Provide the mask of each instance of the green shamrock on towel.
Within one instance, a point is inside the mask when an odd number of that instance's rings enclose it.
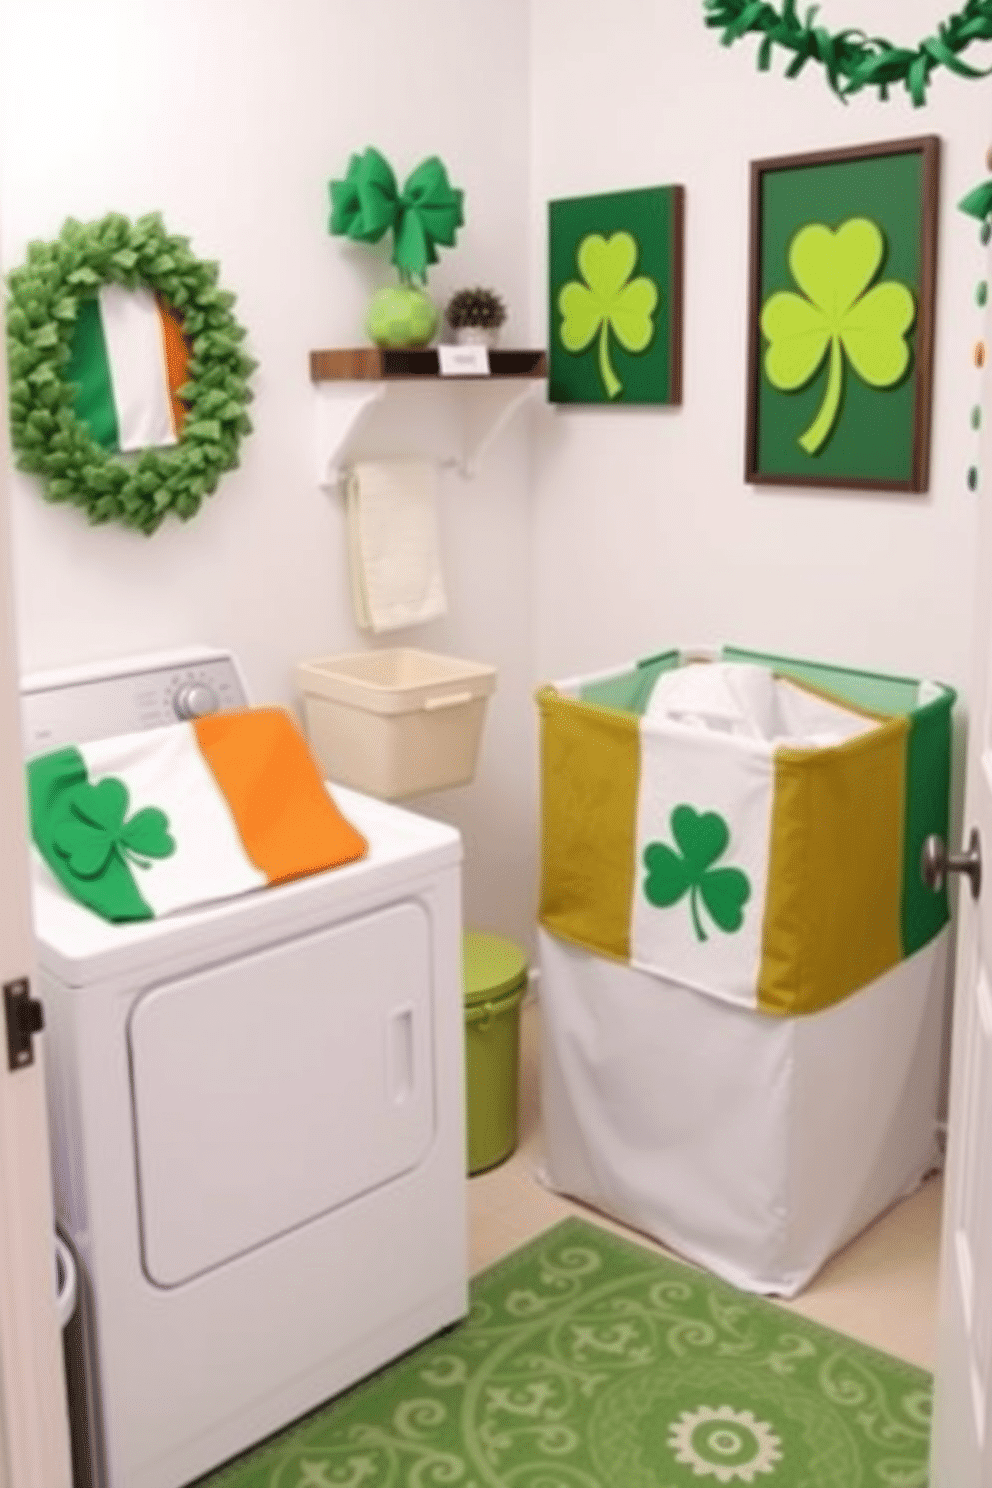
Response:
[[[117,857],[125,864],[132,862],[143,868],[150,867],[148,859],[169,857],[175,850],[175,842],[168,830],[168,820],[164,812],[155,807],[146,807],[127,820],[129,794],[124,782],[110,775],[94,785],[86,783],[75,786],[68,798],[66,815],[53,834],[53,845],[73,875],[80,878],[93,879],[105,873],[112,859]]]
[[[726,821],[716,812],[699,813],[689,805],[681,804],[671,812],[670,825],[679,853],[663,842],[651,842],[644,851],[644,864],[648,872],[644,887],[645,896],[652,905],[661,908],[671,907],[689,892],[693,925],[700,942],[708,940],[700,915],[700,899],[719,928],[729,933],[739,930],[743,922],[743,907],[750,897],[751,887],[746,874],[738,868],[712,866],[728,847],[730,836]]]

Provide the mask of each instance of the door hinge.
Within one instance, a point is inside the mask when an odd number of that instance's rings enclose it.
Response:
[[[43,1004],[30,996],[30,984],[27,978],[19,978],[4,984],[3,988],[9,1068],[13,1071],[29,1066],[34,1062],[32,1036],[41,1031],[44,1025]]]

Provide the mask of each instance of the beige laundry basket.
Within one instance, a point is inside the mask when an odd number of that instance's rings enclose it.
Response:
[[[299,662],[295,676],[303,699],[305,723],[310,743],[329,779],[385,799],[396,799],[469,783],[476,771],[487,700],[496,686],[496,669],[489,665],[409,648],[392,648]]]

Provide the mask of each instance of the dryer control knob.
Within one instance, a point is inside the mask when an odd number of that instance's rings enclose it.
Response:
[[[216,693],[209,685],[202,683],[188,683],[179,688],[173,698],[173,706],[176,716],[182,720],[191,720],[211,714],[217,710],[218,700]]]

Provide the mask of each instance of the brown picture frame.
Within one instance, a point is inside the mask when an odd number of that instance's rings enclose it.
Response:
[[[928,135],[752,161],[750,171],[750,240],[745,481],[750,484],[922,492],[928,490],[933,366],[940,138]],[[865,250],[865,279],[837,327],[836,302],[832,322],[814,297],[797,294],[793,266],[807,267],[817,256],[816,273],[831,273],[829,258],[847,233],[846,249]],[[800,354],[789,359],[789,347],[776,346],[778,384],[771,380],[768,355],[774,340],[763,331],[764,327],[823,323],[807,346],[824,337],[823,355],[806,381],[798,381],[805,365]],[[876,313],[875,347],[887,355],[850,356],[866,346],[865,314],[871,295],[876,309],[887,292],[886,311],[913,298],[913,320],[900,331]],[[899,333],[910,356],[904,371],[888,385],[862,380],[855,369],[898,365]],[[864,229],[855,245],[848,227],[853,219],[875,225],[881,256],[873,269]],[[810,227],[821,229],[815,256],[808,237],[796,254],[796,243]],[[786,313],[765,314],[770,300],[777,296]]]

